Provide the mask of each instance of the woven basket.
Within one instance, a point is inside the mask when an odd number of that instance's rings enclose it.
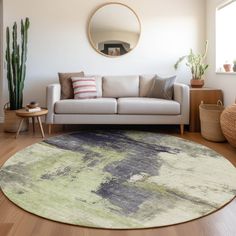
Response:
[[[224,107],[221,101],[220,100],[215,104],[200,104],[199,108],[201,127],[201,135],[206,139],[210,141],[218,142],[222,142],[226,140],[222,132],[220,124],[220,116],[224,109]]]
[[[4,131],[7,132],[12,133],[16,133],[18,129],[20,122],[22,118],[18,117],[15,110],[10,110],[5,104],[4,109],[4,117],[5,115],[4,124]],[[28,119],[25,119],[23,123],[20,131],[27,131],[28,129]]]
[[[236,147],[236,104],[235,104],[226,108],[222,114],[221,117],[220,121],[223,133],[225,136],[228,142],[234,147]]]

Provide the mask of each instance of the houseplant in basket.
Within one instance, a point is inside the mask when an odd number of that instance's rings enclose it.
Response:
[[[23,100],[23,95],[24,83],[26,75],[27,48],[28,36],[28,30],[30,25],[29,18],[24,19],[26,20],[21,20],[21,26],[20,30],[21,38],[18,44],[18,35],[17,24],[15,21],[11,33],[9,27],[7,27],[6,32],[6,54],[7,74],[9,97],[9,103],[5,105],[4,109],[5,113],[4,131],[9,132],[16,132],[18,127],[19,119],[16,115],[15,111],[22,108]],[[22,128],[23,130],[27,129],[26,123]]]
[[[191,83],[191,87],[195,87],[199,88],[203,87],[204,83],[203,76],[205,73],[208,67],[208,64],[205,64],[204,60],[205,60],[207,54],[208,46],[208,41],[206,41],[204,53],[203,54],[197,53],[199,54],[194,53],[192,49],[190,49],[190,51],[188,55],[183,56],[179,58],[175,65],[174,64],[175,69],[178,69],[179,65],[182,61],[186,60],[186,66],[190,68],[192,76],[192,78],[190,82]]]

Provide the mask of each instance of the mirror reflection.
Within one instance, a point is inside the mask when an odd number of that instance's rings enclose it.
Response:
[[[111,3],[103,5],[97,9],[90,19],[88,32],[91,45],[95,48],[94,49],[103,55],[113,57],[121,56],[129,52],[134,49],[137,44],[139,40],[141,28],[140,22],[136,14],[132,9],[127,6],[120,3]]]

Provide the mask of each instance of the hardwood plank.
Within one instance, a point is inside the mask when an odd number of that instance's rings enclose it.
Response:
[[[0,235],[3,236],[8,236],[10,231],[11,231],[11,230],[13,226],[13,224],[11,223],[0,223]]]
[[[3,236],[83,236],[134,236],[236,236],[236,201],[235,199],[229,204],[220,210],[203,218],[189,222],[167,227],[138,230],[112,230],[94,229],[83,227],[69,225],[51,221],[34,215],[23,210],[8,200],[0,190],[0,235]],[[18,151],[34,143],[41,141],[39,128],[36,131],[36,135],[32,137],[32,131],[26,132],[22,132],[16,141],[14,134],[2,133],[2,127],[0,124],[0,166],[11,156]],[[178,127],[175,129],[165,127],[164,130],[158,126],[154,127],[149,128],[153,131],[167,133],[199,143],[213,149],[224,156],[236,166],[236,149],[232,147],[227,143],[215,143],[207,141],[201,137],[200,133],[193,133],[185,132],[183,136],[178,133]],[[52,136],[63,133],[60,127],[54,128]]]

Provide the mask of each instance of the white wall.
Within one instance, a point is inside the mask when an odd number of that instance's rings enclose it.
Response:
[[[142,31],[139,43],[135,49],[130,53],[118,58],[110,58],[102,56],[95,51],[90,45],[87,35],[87,26],[88,20],[93,12],[99,5],[111,1],[107,0],[91,0],[87,1],[81,0],[42,0],[38,1],[26,0],[4,0],[4,29],[15,21],[28,16],[31,22],[31,26],[29,34],[29,44],[27,68],[27,75],[24,93],[24,103],[34,100],[39,101],[41,105],[45,105],[45,91],[46,85],[57,81],[57,72],[76,71],[84,70],[88,74],[106,74],[110,75],[129,74],[136,74],[140,73],[144,74],[157,73],[161,75],[169,75],[175,73],[173,66],[179,56],[181,56],[189,52],[189,47],[199,51],[203,48],[205,39],[205,0],[125,0],[119,1],[128,5],[136,12],[140,19],[142,26]],[[188,83],[190,75],[184,66],[178,72],[178,80]],[[8,98],[7,91],[1,99],[4,103]],[[6,90],[6,79],[4,79],[4,90]]]
[[[224,93],[224,101],[226,106],[231,104],[235,102],[236,96],[236,74],[216,73],[216,42],[215,38],[216,32],[216,18],[215,16],[216,12],[216,8],[223,3],[229,1],[227,0],[207,0],[207,33],[207,37],[209,41],[208,62],[210,66],[208,72],[206,76],[207,78],[205,81],[207,86],[222,89]],[[225,27],[231,27],[230,25],[228,26]],[[229,24],[233,23],[229,22]]]

